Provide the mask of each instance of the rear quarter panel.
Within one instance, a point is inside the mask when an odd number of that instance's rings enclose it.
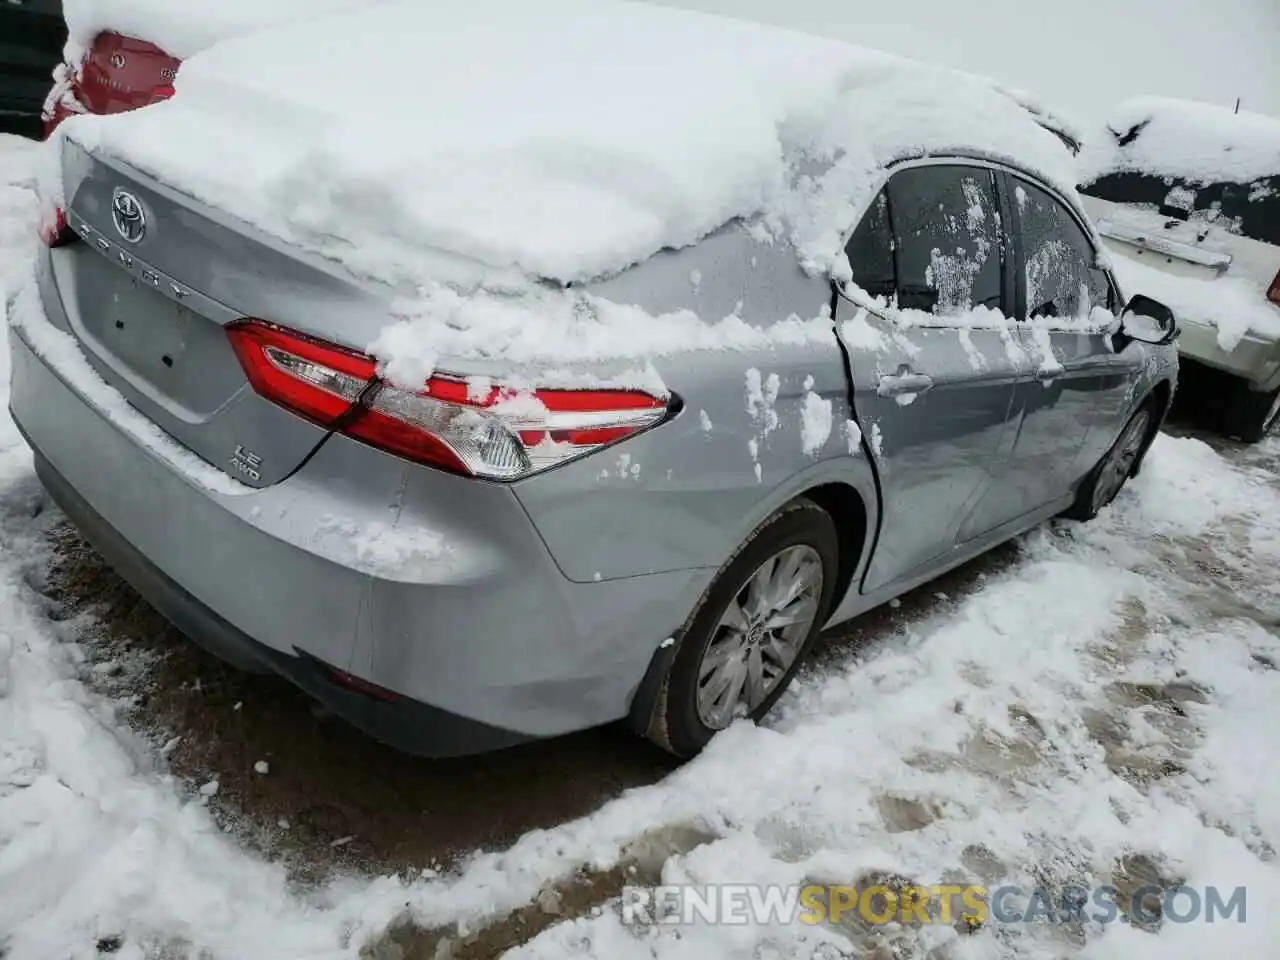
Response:
[[[873,510],[874,481],[856,430],[850,441],[848,389],[843,357],[833,328],[825,336],[800,344],[778,344],[759,350],[699,350],[653,359],[653,365],[681,405],[678,415],[642,435],[516,485],[517,494],[565,576],[576,581],[604,580],[675,569],[720,566],[761,521],[804,490],[829,482],[848,483]],[[831,292],[826,281],[804,275],[786,244],[767,245],[734,227],[683,251],[662,253],[595,291],[614,302],[638,304],[651,314],[682,308],[694,308],[704,322],[713,323],[735,313],[752,324],[766,326],[795,315],[806,320],[826,315]]]

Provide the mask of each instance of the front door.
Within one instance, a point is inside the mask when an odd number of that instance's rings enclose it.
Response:
[[[1099,263],[1092,241],[1065,204],[1040,187],[1010,173],[1005,181],[1011,194],[1018,279],[1017,306],[1022,336],[1033,370],[1033,378],[1020,387],[1015,402],[1017,438],[1011,469],[1023,479],[1016,489],[1028,513],[1069,495],[1109,446],[1134,376],[1134,356],[1114,351],[1112,334],[1120,306],[1117,292]]]
[[[855,413],[878,471],[883,504],[881,528],[863,586],[864,593],[912,577],[952,550],[965,519],[989,494],[993,463],[1012,447],[1006,429],[1016,385],[1027,372],[1010,323],[1012,288],[1004,269],[1006,249],[992,171],[984,168],[928,160],[897,171],[872,205],[846,247],[854,278],[837,305],[837,328],[850,360]]]

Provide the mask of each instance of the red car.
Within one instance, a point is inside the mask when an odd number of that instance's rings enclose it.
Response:
[[[379,3],[384,0],[156,0],[64,0],[61,4],[70,37],[62,63],[54,71],[54,84],[45,101],[42,118],[46,138],[66,117],[81,113],[113,114],[145,106],[170,97],[181,60],[221,41],[265,29]]]
[[[110,114],[130,110],[166,99],[173,94],[173,84],[180,61],[150,42],[105,31],[97,36],[79,64],[61,63],[54,72],[54,85],[46,100],[43,113],[44,129],[46,138],[65,118],[79,113]]]

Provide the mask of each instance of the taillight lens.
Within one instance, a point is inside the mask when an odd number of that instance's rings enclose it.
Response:
[[[45,245],[51,248],[64,246],[77,240],[78,236],[69,226],[63,209],[57,207],[51,214],[47,213],[42,214],[39,228],[40,236]]]
[[[228,327],[231,343],[251,384],[259,394],[321,426],[331,427],[350,411],[373,380],[377,367],[372,359],[352,351],[267,324],[254,321],[240,321]]]
[[[1268,290],[1267,297],[1273,303],[1280,306],[1280,273],[1279,271],[1273,280]]]
[[[228,327],[231,342],[253,387],[261,395],[311,421],[407,459],[460,473],[497,480],[515,480],[585,455],[605,445],[630,437],[663,420],[669,409],[667,401],[641,391],[601,389],[576,390],[539,388],[520,392],[487,383],[480,389],[460,379],[433,375],[421,391],[405,390],[378,379],[373,358],[260,321],[245,319]]]

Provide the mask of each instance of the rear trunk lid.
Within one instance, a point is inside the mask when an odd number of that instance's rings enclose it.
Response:
[[[54,268],[70,329],[101,376],[172,437],[204,459],[250,485],[265,487],[296,470],[328,432],[259,396],[251,388],[224,328],[244,316],[257,317],[360,350],[386,321],[386,297],[317,262],[313,262],[114,161],[107,163],[69,142],[63,146],[68,223],[83,240],[55,252]]]

